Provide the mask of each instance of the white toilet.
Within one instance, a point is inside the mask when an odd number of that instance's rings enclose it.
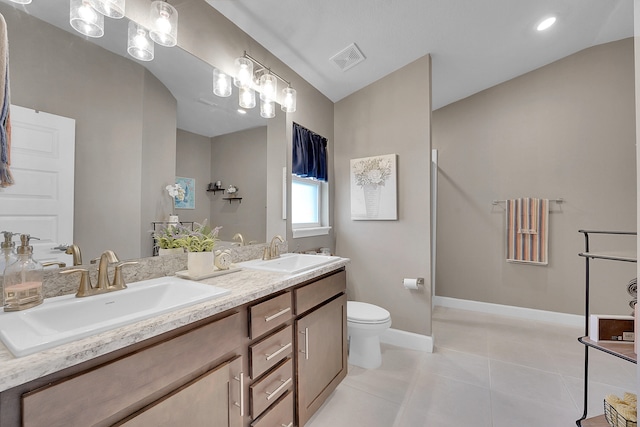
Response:
[[[392,325],[390,314],[387,310],[372,304],[361,302],[347,301],[347,323],[349,339],[349,350],[348,363],[357,366],[368,369],[373,369],[379,367],[382,363],[380,344],[380,335]]]

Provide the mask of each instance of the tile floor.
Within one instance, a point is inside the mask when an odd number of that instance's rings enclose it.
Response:
[[[305,427],[443,427],[456,426],[499,427],[571,427],[582,414],[583,356],[585,347],[577,341],[582,329],[456,309],[436,307],[433,318],[434,353],[424,353],[382,344],[383,364],[379,369],[366,370],[350,365],[348,376]],[[590,350],[590,389],[589,416],[601,414],[604,395],[611,393],[621,395],[626,391],[636,392],[636,365],[598,351]]]

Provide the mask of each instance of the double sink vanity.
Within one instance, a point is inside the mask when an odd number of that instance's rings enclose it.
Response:
[[[236,264],[242,268],[232,273],[195,282],[170,276],[147,279],[154,267],[142,266],[124,290],[82,298],[66,295],[46,299],[41,306],[15,313],[0,313],[0,426],[154,426],[182,424],[192,426],[276,427],[303,426],[347,374],[346,275],[345,269],[348,259],[318,255],[284,254],[280,258],[264,261],[258,259]],[[185,254],[166,257],[177,263],[187,263]],[[147,260],[158,263],[158,256]]]

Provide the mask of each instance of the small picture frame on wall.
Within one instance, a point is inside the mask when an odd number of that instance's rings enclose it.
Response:
[[[350,159],[351,203],[351,220],[397,220],[397,154],[392,154],[354,159]]]
[[[180,185],[184,190],[185,194],[183,199],[181,201],[174,197],[174,207],[177,209],[195,209],[195,179],[191,178],[180,177],[176,177],[176,183]]]

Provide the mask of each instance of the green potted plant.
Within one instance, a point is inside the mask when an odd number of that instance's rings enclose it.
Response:
[[[213,250],[218,239],[217,237],[221,227],[210,228],[207,224],[207,219],[202,224],[194,223],[194,229],[192,230],[180,225],[178,227],[180,235],[176,240],[178,244],[188,252],[188,271],[190,276],[195,277],[201,276],[212,272],[214,268],[214,254]]]

